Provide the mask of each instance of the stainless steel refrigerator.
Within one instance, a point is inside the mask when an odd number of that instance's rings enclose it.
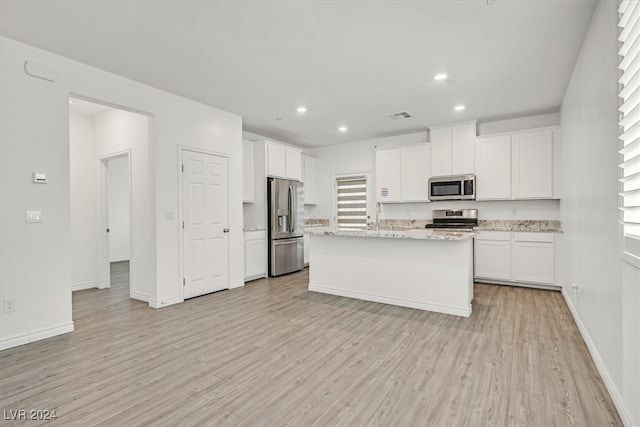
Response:
[[[303,220],[304,208],[303,184],[300,182],[282,179],[268,178],[267,185],[268,202],[269,246],[269,276],[277,276],[301,270],[304,264],[304,244],[303,240],[304,224]]]

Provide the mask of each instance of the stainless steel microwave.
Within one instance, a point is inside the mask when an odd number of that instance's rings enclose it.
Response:
[[[475,200],[476,186],[476,182],[475,175],[471,174],[467,175],[448,176],[438,177],[432,177],[429,181],[429,200],[433,201],[450,200]]]

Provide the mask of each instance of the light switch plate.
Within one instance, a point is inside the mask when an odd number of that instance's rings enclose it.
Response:
[[[29,223],[41,223],[42,221],[42,212],[40,211],[26,211],[26,222]]]

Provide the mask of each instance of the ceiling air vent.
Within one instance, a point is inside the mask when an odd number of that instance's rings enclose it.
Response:
[[[396,120],[411,118],[412,116],[411,114],[405,111],[406,112],[399,112],[387,115],[391,118],[391,119]]]

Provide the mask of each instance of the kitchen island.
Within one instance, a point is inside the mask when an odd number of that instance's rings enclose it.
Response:
[[[467,317],[471,315],[473,295],[473,237],[476,233],[469,231],[448,231],[417,229],[405,230],[339,230],[319,227],[306,230],[310,237],[311,250],[309,256],[309,290],[324,293]]]

